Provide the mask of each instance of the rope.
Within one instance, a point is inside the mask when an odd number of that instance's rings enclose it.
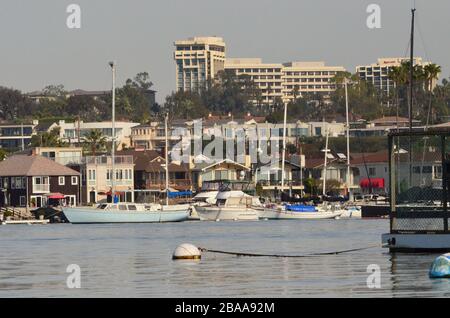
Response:
[[[335,255],[352,252],[364,250],[379,247],[383,247],[385,244],[375,244],[377,245],[372,245],[364,247],[337,251],[328,252],[310,253],[312,254],[295,255],[273,254],[248,253],[242,252],[238,252],[218,250],[209,249],[201,247],[197,248],[202,252],[206,252],[222,254],[248,257],[265,257],[288,258],[296,258],[313,257],[318,256]]]

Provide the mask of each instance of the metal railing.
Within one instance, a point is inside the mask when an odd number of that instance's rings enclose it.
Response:
[[[406,131],[389,133],[389,156],[390,208],[390,225],[391,233],[412,233],[416,234],[435,233],[450,233],[448,225],[450,214],[448,210],[448,194],[450,167],[450,142],[450,131],[429,130],[420,132],[414,131],[410,133]],[[440,167],[442,179],[435,179],[434,167]]]
[[[112,163],[112,158],[109,156],[89,156],[84,160],[86,160],[86,164],[107,165],[113,164]],[[115,164],[133,164],[133,156],[115,156]]]

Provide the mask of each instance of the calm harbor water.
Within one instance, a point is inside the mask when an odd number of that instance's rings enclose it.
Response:
[[[338,250],[361,247],[379,243],[381,234],[388,230],[388,220],[321,220],[317,221],[202,222],[191,222],[160,224],[81,225],[68,224],[0,226],[0,297],[347,297],[441,297],[450,296],[450,280],[432,280],[428,278],[428,269],[436,254],[389,254],[386,249],[376,248],[346,254],[303,258],[254,258],[205,253],[199,262],[170,260],[173,251],[180,243],[191,243],[206,248],[246,252],[300,254]],[[78,264],[81,269],[81,289],[69,289],[66,285],[68,264]],[[371,264],[378,264],[381,270],[381,289],[369,289],[366,284],[367,268]]]

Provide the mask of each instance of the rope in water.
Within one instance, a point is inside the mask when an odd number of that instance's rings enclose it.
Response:
[[[240,256],[249,257],[266,257],[289,258],[299,258],[310,257],[330,255],[335,255],[352,252],[364,250],[383,246],[383,244],[375,244],[377,245],[372,245],[364,247],[344,250],[328,252],[310,253],[311,254],[295,255],[273,254],[247,253],[243,252],[237,252],[218,250],[209,249],[201,247],[197,248],[202,252],[206,252],[222,254],[232,255],[240,257]]]

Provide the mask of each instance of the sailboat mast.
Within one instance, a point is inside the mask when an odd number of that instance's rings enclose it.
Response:
[[[344,78],[345,92],[346,112],[346,135],[347,141],[346,139],[347,147],[347,189],[349,198],[350,200],[350,153],[349,132],[349,115],[348,94],[347,85],[348,83],[347,78]]]
[[[168,114],[166,114],[165,119],[165,177],[166,197],[166,205],[169,205],[169,170],[168,165],[169,167],[168,152]]]
[[[415,13],[416,9],[414,7],[412,10],[411,8],[412,18],[411,26],[410,53],[410,73],[409,75],[410,79],[409,96],[410,94],[409,107],[409,126],[410,132],[412,131],[412,127],[413,107],[413,96],[414,66],[414,27]]]
[[[285,162],[286,142],[286,135],[287,115],[287,108],[288,106],[286,101],[284,104],[284,112],[283,131],[283,137],[282,156],[282,165],[281,170],[282,168],[281,177],[281,191],[283,194],[284,190],[285,172]]]
[[[114,204],[115,192],[115,183],[116,179],[115,166],[115,145],[116,141],[115,128],[115,91],[116,69],[116,63],[113,61],[108,64],[111,66],[112,70],[112,134],[111,155],[112,170],[111,183],[112,201]]]
[[[328,148],[329,132],[327,124],[326,126],[326,141],[324,153],[324,160],[323,179],[323,186],[322,193],[324,197],[326,194],[326,183],[327,165],[327,160]]]
[[[415,14],[416,8],[411,9],[412,17],[411,25],[410,54],[410,69],[409,80],[410,84],[409,91],[409,129],[410,133],[409,140],[409,185],[412,186],[412,142],[411,137],[412,129],[413,107],[413,92],[414,82],[413,84],[414,78],[414,24]]]

